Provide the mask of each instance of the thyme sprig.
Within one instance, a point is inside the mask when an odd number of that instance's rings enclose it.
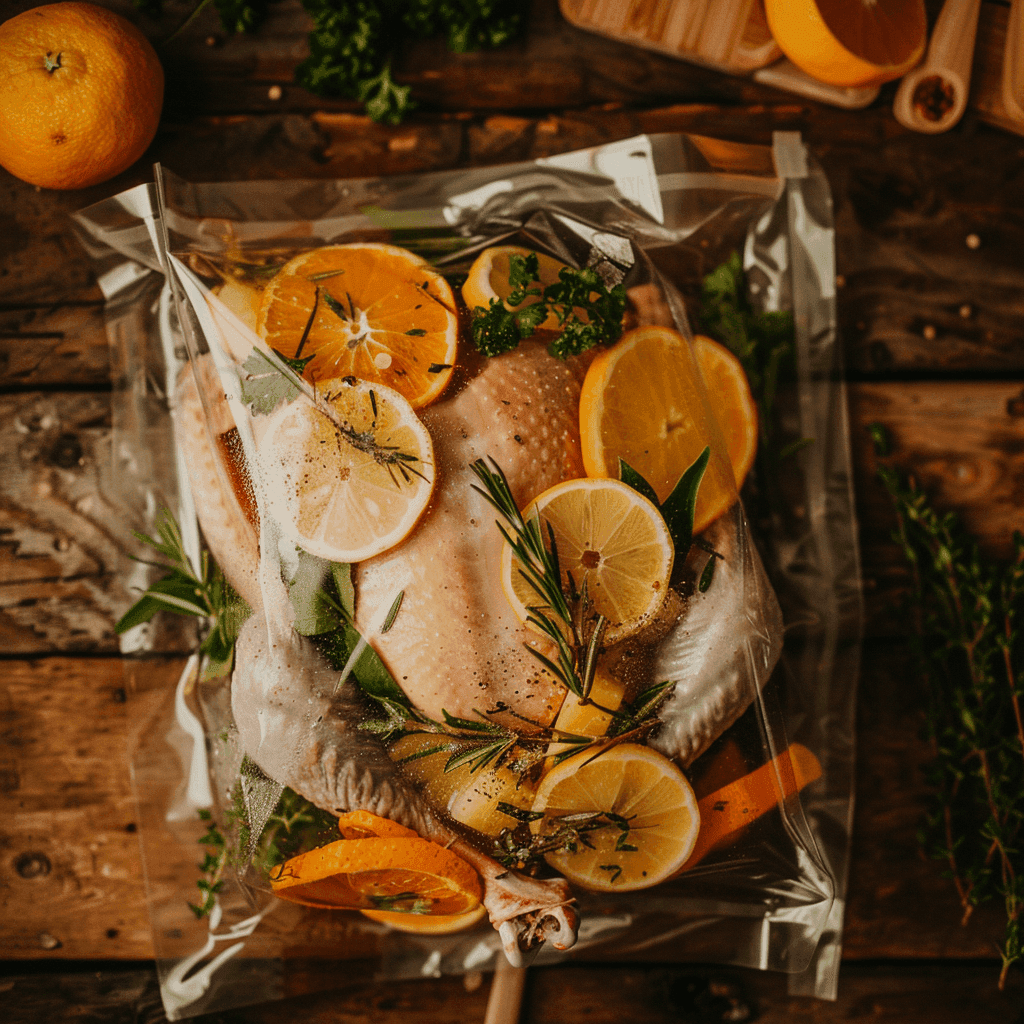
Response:
[[[135,538],[155,551],[166,561],[150,561],[132,556],[134,560],[166,570],[166,574],[151,585],[113,627],[118,636],[138,625],[149,621],[161,610],[208,620],[210,628],[198,649],[207,656],[203,673],[209,678],[230,671],[235,641],[240,627],[250,613],[248,606],[229,584],[220,569],[204,549],[201,553],[198,574],[185,549],[180,528],[171,512],[164,508],[155,537],[133,531]]]
[[[492,856],[506,867],[521,870],[539,862],[549,853],[576,853],[580,847],[595,849],[588,836],[595,831],[612,828],[618,831],[614,849],[618,852],[636,852],[637,847],[629,842],[631,830],[630,819],[613,812],[595,811],[548,817],[544,832],[534,833],[529,827],[530,823],[546,818],[543,812],[527,811],[500,801],[496,808],[516,822],[515,826],[503,830],[494,841]]]
[[[267,877],[292,856],[337,836],[337,820],[287,787],[283,789],[275,807],[261,828],[255,843],[251,842],[251,824],[240,777],[231,790],[231,803],[224,811],[224,828],[220,827],[209,810],[200,808],[198,815],[208,828],[198,841],[205,849],[204,859],[198,866],[202,874],[196,885],[203,897],[201,903],[188,905],[196,917],[202,919],[210,914],[225,883],[224,874],[229,868],[244,869],[251,865],[261,877]],[[246,757],[240,772],[259,771]]]
[[[1006,920],[999,987],[1003,988],[1010,966],[1024,960],[1024,635],[1024,535],[1014,534],[1012,560],[1001,562],[983,557],[955,514],[937,511],[913,478],[904,479],[883,461],[876,470],[897,511],[895,538],[910,568],[911,655],[918,675],[929,690],[925,729],[933,757],[925,773],[932,793],[919,838],[926,853],[946,863],[967,921],[976,906],[997,898],[1003,902]],[[871,428],[877,456],[884,457],[890,452],[885,430],[876,425]]]
[[[500,533],[513,550],[518,572],[542,602],[528,607],[529,619],[556,647],[557,657],[554,661],[527,643],[526,648],[538,660],[585,705],[591,703],[590,695],[597,666],[597,656],[607,623],[604,616],[594,611],[585,578],[579,588],[570,573],[566,573],[568,593],[564,590],[554,529],[546,522],[547,544],[539,515],[524,519],[513,497],[506,477],[496,462],[480,459],[470,465],[483,486],[472,486],[499,514],[508,526],[496,521]]]

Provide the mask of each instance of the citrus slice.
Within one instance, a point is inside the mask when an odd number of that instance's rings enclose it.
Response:
[[[396,930],[408,933],[424,935],[452,934],[470,929],[486,916],[486,908],[481,904],[474,909],[458,915],[422,915],[389,911],[376,911],[366,910],[360,911],[364,916],[380,923],[386,924]]]
[[[534,251],[519,246],[507,245],[487,248],[481,252],[473,264],[461,289],[464,302],[470,310],[480,307],[487,309],[495,298],[501,299],[509,310],[517,310],[540,301],[538,297],[530,296],[521,304],[514,306],[508,303],[507,298],[512,290],[509,280],[511,256],[526,257]],[[526,287],[543,288],[558,281],[560,272],[566,265],[538,251],[539,279]],[[540,326],[541,329],[557,330],[559,326],[557,317],[552,311]]]
[[[699,812],[691,785],[675,764],[651,748],[635,744],[619,744],[596,755],[586,750],[564,761],[542,778],[533,809],[545,816],[530,825],[536,834],[549,835],[558,831],[563,816],[596,813],[615,816],[629,827],[627,831],[608,818],[600,827],[585,833],[589,846],[580,842],[575,850],[546,853],[546,861],[572,883],[597,891],[629,891],[653,886],[671,876],[688,859],[699,831]]]
[[[674,554],[671,537],[659,511],[649,500],[622,482],[611,479],[574,479],[555,485],[533,500],[522,513],[527,520],[536,513],[554,532],[564,588],[570,574],[578,590],[585,583],[595,611],[608,619],[603,641],[613,643],[639,630],[659,610],[667,592]],[[502,583],[507,598],[520,620],[527,623],[533,607],[540,607],[545,614],[551,614],[524,576],[511,546],[506,541],[502,558]],[[541,525],[546,539],[547,525]]]
[[[385,910],[409,914],[454,915],[473,910],[480,902],[482,891],[479,876],[469,864],[450,850],[424,839],[416,838],[365,838],[340,840],[291,858],[278,868],[271,878],[272,890],[281,898],[304,905],[329,909]]]
[[[809,75],[828,84],[850,88],[878,85],[902,76],[919,62],[924,52],[927,27],[924,0],[766,0],[765,7],[769,27],[779,46],[790,60]]]
[[[699,863],[711,849],[733,838],[748,825],[821,776],[822,768],[819,759],[803,744],[793,743],[788,749],[766,764],[702,797],[697,804],[702,818],[696,844],[679,872],[687,870]]]
[[[363,810],[356,810],[340,815],[338,821],[339,830],[345,839],[379,838],[419,838],[418,833],[398,823]]]
[[[381,243],[352,243],[316,249],[289,260],[273,277],[263,293],[258,316],[258,331],[269,346],[290,358],[313,357],[302,372],[311,382],[351,375],[396,389],[417,409],[437,399],[449,382],[457,351],[457,321],[454,298],[448,283],[422,258],[402,248]]]
[[[694,339],[694,349],[699,367],[709,393],[712,397],[713,413],[722,433],[732,467],[737,491],[740,490],[756,456],[758,439],[758,410],[743,366],[728,348],[710,338],[698,335]]]
[[[324,381],[319,387],[317,405],[303,397],[282,406],[272,416],[258,448],[267,506],[286,536],[310,553],[337,562],[359,562],[394,547],[410,533],[429,502],[434,482],[433,449],[429,433],[405,398],[389,388],[352,379]]]
[[[487,835],[496,836],[504,829],[514,827],[517,821],[498,807],[500,802],[525,810],[532,804],[534,788],[505,766],[472,768],[466,763],[446,772],[445,767],[451,756],[459,750],[457,742],[448,737],[432,734],[413,733],[401,737],[389,747],[389,755],[400,764],[402,773],[417,784],[430,805],[457,821]]]
[[[694,529],[697,534],[735,502],[738,494],[727,454],[716,440],[720,437],[707,402],[702,377],[685,338],[669,327],[645,326],[626,333],[618,343],[597,355],[587,372],[580,397],[581,446],[587,476],[618,478],[620,458],[649,482],[661,503],[667,499],[681,476],[708,445],[712,454],[697,494]]]

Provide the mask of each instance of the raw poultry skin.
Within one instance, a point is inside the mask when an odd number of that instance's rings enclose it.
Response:
[[[547,725],[558,712],[564,692],[523,645],[542,642],[519,622],[505,597],[501,583],[502,537],[495,523],[497,513],[472,486],[479,482],[469,466],[477,459],[489,456],[503,469],[519,508],[556,483],[584,475],[579,448],[579,381],[568,365],[549,356],[541,343],[530,340],[511,352],[490,360],[459,394],[421,414],[432,435],[437,462],[435,492],[429,511],[409,539],[391,551],[360,564],[356,570],[357,626],[370,640],[411,702],[430,717],[440,720],[443,712],[470,719],[502,702],[534,720]],[[383,637],[372,634],[399,591],[405,591],[401,610],[391,629]]]

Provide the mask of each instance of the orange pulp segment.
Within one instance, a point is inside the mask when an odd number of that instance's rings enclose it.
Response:
[[[921,60],[926,42],[927,24],[924,0],[765,0],[768,24],[778,45],[791,61],[812,77],[834,86],[852,88],[878,85],[902,76]]]
[[[274,893],[284,899],[308,906],[330,909],[385,910],[404,913],[431,915],[454,915],[473,910],[480,902],[482,894],[480,879],[475,870],[457,854],[423,838],[364,838],[340,840],[289,859],[272,874],[271,882]]]
[[[289,260],[273,277],[263,293],[258,316],[258,332],[268,345],[289,358],[313,356],[302,372],[311,382],[351,376],[394,388],[416,408],[421,408],[440,396],[450,379],[457,352],[457,321],[454,298],[447,281],[422,258],[400,247],[379,243],[352,243],[316,249]]]
[[[735,503],[737,495],[733,472],[708,403],[701,374],[685,337],[668,327],[648,326],[629,331],[615,345],[601,352],[589,367],[581,390],[580,411],[582,455],[588,477],[618,479],[620,458],[646,479],[656,492],[659,502],[665,502],[683,473],[710,444],[712,454],[697,494],[694,529],[697,534]]]

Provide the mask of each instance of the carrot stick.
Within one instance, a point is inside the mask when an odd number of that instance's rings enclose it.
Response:
[[[677,874],[692,868],[714,847],[737,833],[746,826],[822,775],[821,764],[814,754],[801,744],[794,743],[787,750],[771,761],[699,800],[700,826],[696,843],[691,855]]]

